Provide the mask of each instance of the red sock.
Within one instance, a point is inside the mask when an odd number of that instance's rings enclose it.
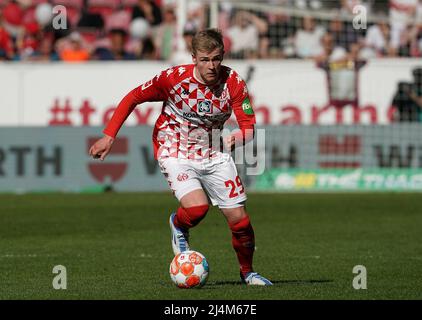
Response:
[[[208,204],[203,205],[186,208],[179,207],[176,214],[174,221],[175,226],[179,228],[187,230],[192,227],[198,224],[205,216],[209,208]]]
[[[244,275],[249,272],[253,271],[252,265],[255,246],[254,232],[248,216],[235,223],[229,225],[232,232],[232,243],[233,247],[236,252],[237,256],[240,266],[241,273]]]

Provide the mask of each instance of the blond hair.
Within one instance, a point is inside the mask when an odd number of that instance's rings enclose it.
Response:
[[[224,45],[222,33],[219,29],[206,29],[196,33],[192,40],[192,50],[194,55],[199,51],[208,53],[218,48],[224,51]]]

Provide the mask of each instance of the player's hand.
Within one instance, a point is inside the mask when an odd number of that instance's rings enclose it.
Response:
[[[93,157],[94,159],[98,159],[98,158],[102,161],[104,160],[107,155],[110,151],[114,140],[112,137],[105,135],[105,136],[98,140],[90,147],[89,151],[89,155]]]

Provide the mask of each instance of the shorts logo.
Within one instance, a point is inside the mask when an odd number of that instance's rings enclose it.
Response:
[[[187,180],[189,176],[187,175],[189,174],[184,173],[180,173],[177,178],[177,180],[181,182],[182,181],[183,181]]]
[[[212,104],[210,100],[203,100],[205,101],[200,101],[198,104],[198,112],[205,113],[211,113],[211,110]]]
[[[245,114],[249,115],[253,115],[254,113],[252,107],[252,106],[248,97],[244,99],[242,104],[242,108]]]

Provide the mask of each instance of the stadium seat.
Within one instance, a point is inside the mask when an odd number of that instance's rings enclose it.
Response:
[[[23,24],[31,23],[36,21],[35,15],[35,11],[36,7],[34,6],[32,6],[30,7],[24,11]]]
[[[29,6],[25,8],[24,12],[23,23],[24,24],[31,23],[36,21],[35,12],[38,5],[43,3],[47,3],[50,1],[48,0],[33,0]],[[0,8],[1,6],[1,1],[6,2],[9,0],[0,0]]]
[[[107,19],[109,17],[120,4],[120,0],[88,0],[88,11],[91,13],[96,13],[101,14],[105,22]]]
[[[137,5],[138,1],[139,0],[122,0],[122,4],[123,10],[124,10],[131,15],[132,15],[132,13],[133,7]]]
[[[106,17],[105,26],[105,30],[108,31],[115,28],[122,29],[128,32],[131,20],[131,15],[128,11],[121,10],[111,14],[110,16]]]
[[[49,0],[33,0],[32,2],[32,6],[37,6],[39,4],[49,2]]]
[[[62,5],[66,7],[67,9],[71,7],[74,8],[81,9],[83,5],[83,0],[53,0],[52,4],[53,3],[55,5]]]
[[[122,6],[126,8],[127,7],[132,7],[138,4],[138,0],[122,0]]]
[[[116,8],[121,2],[121,0],[88,0],[88,5],[91,6],[107,7],[111,7]]]

